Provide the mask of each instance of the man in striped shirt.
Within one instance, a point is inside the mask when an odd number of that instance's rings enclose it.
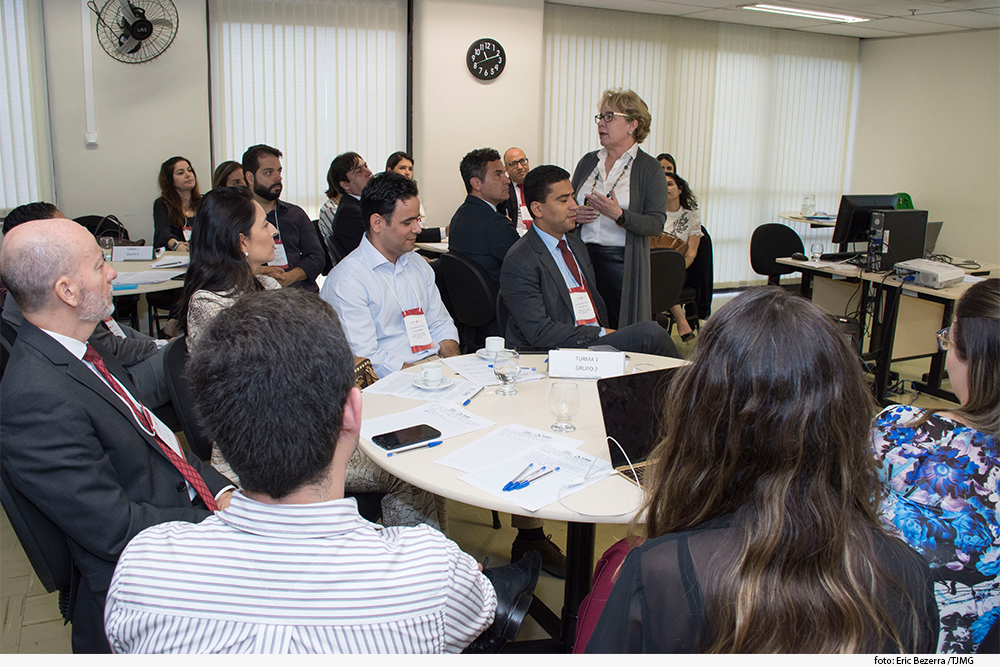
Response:
[[[432,653],[460,651],[492,624],[498,596],[471,556],[429,526],[382,528],[359,517],[355,501],[343,497],[345,470],[358,442],[361,423],[361,394],[354,386],[352,355],[334,310],[315,295],[294,289],[250,294],[214,319],[189,362],[192,390],[209,433],[244,484],[227,509],[196,525],[173,521],[144,531],[132,540],[119,561],[109,593],[104,621],[112,650],[125,653],[193,652],[316,653]]]

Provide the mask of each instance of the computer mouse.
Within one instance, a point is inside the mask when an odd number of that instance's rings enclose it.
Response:
[[[808,257],[805,254],[796,252],[791,255],[791,259],[799,261],[808,261]]]

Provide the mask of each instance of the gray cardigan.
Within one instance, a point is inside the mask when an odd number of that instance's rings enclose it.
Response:
[[[667,192],[666,180],[661,166],[656,159],[639,149],[631,168],[628,210],[624,211],[624,227],[627,231],[624,259],[624,276],[622,288],[620,316],[616,328],[622,328],[630,324],[651,319],[650,264],[650,237],[662,234],[666,218]],[[585,155],[579,162],[572,177],[573,190],[578,190],[593,172],[598,162],[598,152],[594,151]]]

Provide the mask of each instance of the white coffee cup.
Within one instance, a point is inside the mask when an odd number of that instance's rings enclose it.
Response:
[[[440,385],[443,379],[443,366],[439,363],[430,362],[421,366],[421,377],[425,385],[430,386],[436,386]]]
[[[505,348],[505,339],[502,337],[496,336],[486,337],[485,344],[485,348],[488,353],[492,354],[501,351]]]

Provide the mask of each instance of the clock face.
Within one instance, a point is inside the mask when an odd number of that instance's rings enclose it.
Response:
[[[469,71],[478,79],[485,81],[496,79],[502,72],[506,64],[506,56],[502,47],[495,39],[483,38],[472,43],[468,50],[466,60]]]

